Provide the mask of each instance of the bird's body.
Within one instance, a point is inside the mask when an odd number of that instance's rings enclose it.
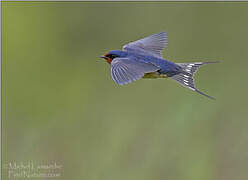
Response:
[[[132,52],[127,52],[119,50],[114,50],[109,52],[111,54],[119,54],[119,57],[124,58],[128,58],[135,62],[148,63],[155,65],[160,68],[159,73],[159,74],[166,75],[169,77],[179,73],[181,69],[182,68],[178,65],[170,61],[150,55],[145,53],[141,53],[137,52],[138,53]],[[109,62],[111,65],[112,60]],[[144,73],[147,74],[152,74],[150,73]]]
[[[116,83],[121,85],[131,83],[129,82],[135,81],[141,78],[164,78],[169,77],[177,81],[182,85],[203,95],[213,99],[214,98],[203,93],[196,89],[194,84],[193,77],[194,74],[199,67],[204,64],[212,63],[214,62],[180,63],[174,63],[170,61],[164,59],[161,54],[161,50],[166,47],[167,41],[167,37],[165,31],[142,39],[128,44],[123,47],[123,50],[113,50],[102,56],[111,66],[111,74],[112,78]]]

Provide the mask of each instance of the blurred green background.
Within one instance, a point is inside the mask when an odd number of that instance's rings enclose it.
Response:
[[[163,180],[167,179],[180,180],[241,180],[248,179],[248,112],[247,93],[248,89],[247,76],[248,54],[247,46],[248,40],[248,2],[212,2],[74,2],[2,2],[2,166],[11,162],[21,163],[32,162],[36,164],[55,163],[64,166],[58,171],[62,175],[56,179],[93,180]],[[109,65],[98,57],[110,50],[121,49],[124,44],[164,30],[168,33],[168,47],[163,53],[165,58],[175,62],[185,62],[221,60],[219,64],[207,65],[199,70],[196,76],[196,84],[199,89],[218,99],[214,101],[182,87],[171,79],[142,80],[123,86],[116,85],[111,78]],[[4,168],[2,175],[3,179],[15,179],[8,176],[8,169]]]

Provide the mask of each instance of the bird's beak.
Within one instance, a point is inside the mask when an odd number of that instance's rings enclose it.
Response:
[[[100,58],[102,58],[106,59],[106,56],[100,56]]]

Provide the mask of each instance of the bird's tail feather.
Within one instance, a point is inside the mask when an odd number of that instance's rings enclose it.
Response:
[[[208,95],[200,91],[195,87],[194,80],[194,75],[200,66],[204,65],[205,64],[216,63],[219,61],[214,61],[210,62],[203,62],[185,63],[178,63],[176,64],[182,67],[182,69],[180,73],[173,76],[170,78],[178,82],[185,87],[186,87],[194,91],[211,99],[215,99],[215,98]]]

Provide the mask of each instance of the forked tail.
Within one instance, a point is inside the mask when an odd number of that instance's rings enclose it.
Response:
[[[205,64],[217,63],[219,61],[215,61],[211,62],[203,62],[185,63],[178,63],[176,64],[182,67],[182,69],[181,73],[178,74],[171,77],[174,81],[175,80],[185,87],[186,87],[194,91],[211,99],[215,99],[215,98],[208,95],[200,91],[195,87],[194,80],[194,75],[200,66],[204,65]]]

